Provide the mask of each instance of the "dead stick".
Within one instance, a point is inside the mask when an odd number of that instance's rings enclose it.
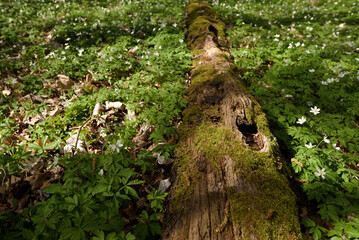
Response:
[[[92,114],[90,114],[90,115],[80,127],[76,138],[75,145],[75,152],[76,152],[78,141],[80,133],[85,124],[92,118]],[[74,156],[74,152],[72,152],[72,156]]]

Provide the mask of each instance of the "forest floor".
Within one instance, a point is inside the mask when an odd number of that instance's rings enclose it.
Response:
[[[161,1],[149,0],[123,1],[62,1],[38,0],[1,2],[0,31],[0,208],[0,234],[6,239],[158,239],[170,182],[170,169],[177,140],[176,128],[181,124],[181,112],[187,105],[186,89],[191,80],[189,76],[192,58],[185,39],[187,29],[183,18],[187,0]],[[329,0],[307,1],[300,0],[260,1],[214,1],[209,2],[227,26],[229,50],[250,91],[260,103],[266,114],[283,153],[289,158],[295,175],[293,179],[305,194],[302,201],[309,201],[310,209],[303,206],[301,213],[306,234],[315,239],[359,239],[359,34],[359,4],[354,0]]]

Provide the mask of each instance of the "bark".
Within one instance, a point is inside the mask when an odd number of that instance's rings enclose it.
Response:
[[[290,188],[285,172],[285,165],[280,158],[276,141],[269,129],[267,120],[259,105],[246,89],[238,70],[232,62],[229,54],[226,50],[225,26],[206,2],[192,2],[187,6],[186,15],[188,29],[187,40],[194,56],[191,83],[188,89],[189,107],[184,111],[183,121],[179,129],[180,138],[176,152],[175,168],[176,176],[170,195],[170,202],[164,226],[162,239],[301,239],[300,228],[295,196]]]

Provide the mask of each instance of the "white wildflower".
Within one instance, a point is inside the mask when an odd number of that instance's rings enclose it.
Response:
[[[316,146],[317,145],[312,145],[311,141],[309,144],[305,144],[305,146],[309,149],[310,149]]]
[[[123,143],[122,145],[121,140],[118,140],[116,144],[114,145],[110,144],[109,147],[114,151],[115,151],[119,152],[121,147],[123,147]]]
[[[302,117],[298,119],[297,123],[300,124],[302,124],[306,122],[306,119],[303,115]]]
[[[325,142],[329,144],[330,142],[330,141],[327,137],[326,135],[323,140]]]
[[[337,147],[336,144],[332,144],[333,148],[339,151],[340,151],[340,147]]]
[[[318,109],[316,105],[313,109],[313,106],[310,111],[312,113],[315,115],[319,114],[320,113],[320,109],[319,108]]]
[[[321,178],[325,179],[325,173],[326,175],[325,168],[319,169],[317,166],[317,170],[318,172],[313,173],[318,177],[323,177]]]

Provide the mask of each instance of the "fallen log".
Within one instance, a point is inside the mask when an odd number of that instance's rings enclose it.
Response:
[[[226,49],[225,26],[206,2],[193,1],[187,6],[186,15],[188,29],[187,40],[194,56],[191,84],[188,89],[189,106],[183,113],[183,121],[179,129],[180,139],[176,151],[174,164],[176,176],[170,195],[169,205],[164,224],[163,239],[277,239],[302,239],[301,234],[295,195],[289,186],[285,164],[280,157],[278,145],[269,128],[266,117],[257,101],[247,91],[238,71]]]

